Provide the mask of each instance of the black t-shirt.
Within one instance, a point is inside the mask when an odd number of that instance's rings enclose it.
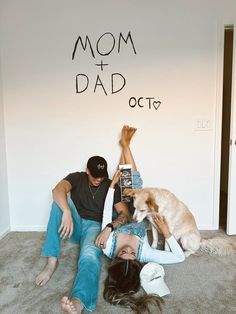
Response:
[[[72,187],[71,192],[71,198],[81,218],[101,222],[103,213],[104,205],[105,200],[109,186],[110,186],[111,180],[106,177],[98,187],[89,187],[88,177],[85,172],[75,172],[70,174],[63,179],[66,180],[70,183]],[[113,204],[119,203],[121,200],[121,195],[120,190],[118,186],[115,186],[114,200]]]

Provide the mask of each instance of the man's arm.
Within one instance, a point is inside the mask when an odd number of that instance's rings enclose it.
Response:
[[[52,191],[53,199],[60,208],[61,209],[63,213],[60,227],[58,231],[60,234],[61,238],[66,239],[64,238],[69,237],[72,235],[73,231],[73,221],[70,208],[68,203],[67,200],[67,194],[71,189],[72,187],[70,183],[66,180],[61,180],[55,187]]]
[[[105,248],[106,247],[106,243],[112,231],[112,227],[106,227],[107,222],[108,223],[112,223],[113,228],[117,228],[122,225],[126,223],[130,220],[130,216],[129,211],[127,205],[123,202],[119,202],[114,205],[115,208],[118,214],[118,217],[113,221],[111,221],[112,217],[112,211],[114,196],[114,191],[115,185],[118,181],[120,177],[120,172],[118,169],[114,175],[106,198],[105,203],[103,215],[102,231],[98,236],[95,241],[95,244],[99,247]]]
[[[118,216],[114,221],[113,219],[112,224],[113,228],[117,228],[126,223],[130,221],[130,217],[129,210],[127,206],[124,202],[120,202],[114,205],[114,206],[118,214]],[[112,228],[110,227],[105,226],[103,230],[101,232],[97,237],[95,241],[96,246],[100,247],[104,249],[106,248],[106,244],[109,237],[112,231]]]
[[[130,221],[130,215],[128,207],[124,202],[121,201],[117,203],[114,206],[118,214],[118,217],[113,221],[112,222],[113,228],[117,228],[126,223]],[[121,174],[120,170],[117,170],[115,174],[111,183],[110,188],[115,188],[115,186],[119,179]]]
[[[117,228],[129,222],[131,218],[130,215],[128,207],[125,202],[120,202],[114,205],[115,208],[118,214],[118,217],[113,221],[112,222],[113,227],[116,228]]]

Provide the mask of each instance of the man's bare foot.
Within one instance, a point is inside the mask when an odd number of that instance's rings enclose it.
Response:
[[[75,299],[70,299],[66,296],[64,296],[61,300],[61,306],[62,310],[66,313],[73,314],[81,314],[82,310],[83,310],[83,306],[80,301],[81,300]]]
[[[45,285],[50,279],[56,268],[58,264],[58,260],[57,257],[48,257],[48,260],[46,265],[41,273],[36,277],[35,281],[36,285],[40,287]]]
[[[123,147],[125,146],[129,146],[131,140],[133,136],[137,129],[133,127],[130,127],[126,125],[124,126],[123,127],[121,133],[120,145]]]

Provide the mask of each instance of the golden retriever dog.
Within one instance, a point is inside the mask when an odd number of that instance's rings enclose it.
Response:
[[[142,189],[125,189],[125,195],[133,197],[135,210],[133,217],[135,221],[140,222],[146,218],[150,221],[153,235],[153,240],[152,247],[156,249],[158,240],[158,233],[152,218],[157,213],[164,216],[168,224],[170,231],[181,245],[187,257],[200,249],[203,251],[214,254],[223,255],[228,255],[236,252],[236,244],[230,242],[223,238],[217,237],[210,239],[202,240],[193,215],[186,205],[182,202],[172,193],[166,189],[158,188],[144,188]]]

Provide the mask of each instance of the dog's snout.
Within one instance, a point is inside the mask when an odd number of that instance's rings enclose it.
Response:
[[[133,215],[133,219],[136,223],[137,221],[137,215],[136,210]]]

